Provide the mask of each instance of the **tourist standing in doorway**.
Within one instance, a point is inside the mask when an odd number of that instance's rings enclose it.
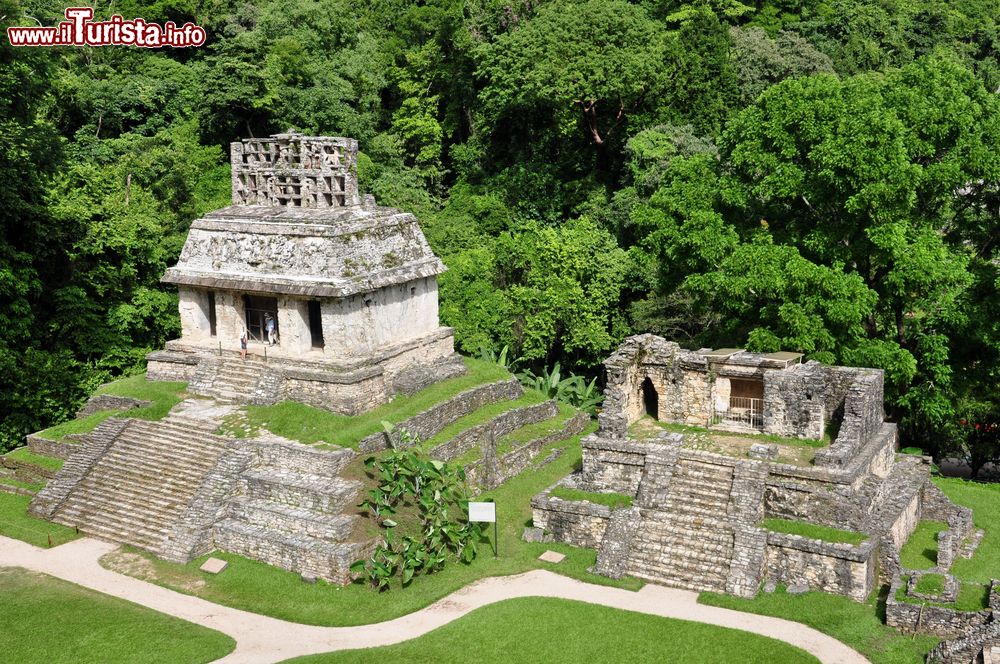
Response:
[[[244,326],[240,337],[241,359],[246,360],[248,341],[248,331]]]
[[[269,345],[274,346],[276,339],[276,323],[273,317],[269,314],[266,315],[265,326]]]

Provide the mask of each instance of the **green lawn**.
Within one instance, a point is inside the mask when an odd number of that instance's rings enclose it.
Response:
[[[80,662],[143,664],[199,664],[223,657],[235,648],[234,640],[225,635],[125,601],[98,593],[64,581],[18,568],[0,568],[0,595],[3,599],[2,660],[22,664],[76,664]]]
[[[856,545],[860,544],[867,540],[868,536],[860,533],[833,528],[800,521],[771,518],[763,520],[763,527],[767,530],[780,533],[798,535],[809,538],[838,543],[846,543]]]
[[[95,394],[106,394],[120,396],[127,396],[152,402],[149,406],[122,411],[118,410],[108,410],[98,411],[80,419],[72,419],[39,432],[39,436],[52,440],[61,440],[68,434],[86,433],[92,430],[99,424],[110,417],[130,417],[149,420],[161,420],[178,403],[184,398],[185,382],[150,381],[142,374],[115,381],[96,389]]]
[[[5,454],[7,458],[32,464],[48,470],[57,471],[62,468],[64,461],[61,459],[39,455],[32,452],[26,446]]]
[[[948,525],[944,522],[924,520],[919,522],[916,528],[902,548],[900,554],[900,562],[904,568],[916,570],[930,569],[937,564],[937,534],[948,529]]]
[[[74,529],[28,516],[27,510],[31,497],[5,493],[0,493],[0,535],[18,539],[40,547],[48,546],[50,536],[54,547],[79,537]]]
[[[933,478],[938,487],[955,502],[972,509],[975,527],[985,529],[985,535],[972,559],[957,558],[953,564],[951,571],[957,578],[963,581],[981,584],[988,584],[992,578],[1000,578],[1000,527],[997,527],[997,516],[1000,512],[1000,484],[988,484],[972,482],[955,478]]]
[[[513,574],[537,568],[545,568],[594,583],[637,589],[643,584],[634,578],[614,580],[587,572],[596,561],[596,551],[558,543],[524,543],[520,536],[531,517],[530,498],[568,473],[579,463],[581,455],[578,436],[549,445],[537,456],[540,461],[553,449],[564,448],[563,454],[545,466],[523,473],[496,490],[482,494],[484,498],[493,498],[497,504],[499,535],[499,558],[494,558],[488,541],[480,542],[478,558],[470,566],[451,560],[442,572],[416,578],[408,588],[402,589],[397,584],[388,592],[376,593],[360,582],[343,587],[323,583],[305,584],[298,575],[227,553],[212,554],[231,562],[226,571],[215,576],[199,571],[203,558],[181,565],[149,558],[155,575],[147,577],[151,581],[222,604],[298,622],[320,625],[359,625],[387,620],[415,611],[480,578]],[[536,558],[548,549],[567,555],[563,563],[553,564],[540,561]],[[594,430],[592,424],[582,436]]]
[[[221,432],[226,435],[244,437],[263,427],[275,434],[312,445],[320,441],[345,447],[356,448],[360,440],[369,435],[383,430],[382,421],[398,423],[462,392],[481,385],[511,378],[511,374],[499,365],[471,358],[464,358],[469,373],[430,386],[410,396],[400,396],[369,412],[355,416],[347,416],[289,401],[271,406],[248,406],[238,415],[231,417]]]
[[[874,595],[865,603],[859,603],[843,596],[811,591],[801,595],[789,595],[780,586],[774,594],[761,593],[757,598],[750,600],[714,593],[702,593],[699,598],[701,603],[801,622],[835,638],[859,651],[875,664],[922,664],[926,653],[940,640],[936,637],[919,635],[913,638],[883,624],[884,604]]]
[[[628,507],[632,505],[632,497],[623,494],[615,493],[609,493],[589,492],[563,486],[560,486],[555,488],[550,492],[552,496],[565,500],[574,501],[586,501],[607,506],[613,509],[620,507]]]
[[[945,585],[945,577],[940,574],[932,574],[928,573],[920,576],[916,584],[915,590],[921,593],[935,595],[943,592]]]
[[[346,651],[289,660],[312,664],[401,662],[447,664],[529,662],[563,663],[680,662],[687,664],[714,664],[720,662],[747,664],[792,664],[819,661],[806,652],[783,642],[737,630],[631,612],[567,600],[548,598],[518,598],[483,607],[421,637],[392,646],[363,650]]]

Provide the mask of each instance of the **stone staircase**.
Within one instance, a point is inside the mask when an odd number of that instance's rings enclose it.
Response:
[[[241,479],[242,494],[230,502],[226,517],[215,525],[215,543],[218,548],[297,572],[304,576],[324,579],[337,584],[350,581],[349,565],[354,561],[367,555],[375,541],[360,542],[350,541],[359,516],[353,513],[362,483],[339,476],[340,467],[331,453],[309,451],[295,450],[294,455],[268,460],[245,471]]]
[[[127,543],[158,554],[172,530],[177,526],[202,483],[225,450],[226,440],[199,429],[175,422],[128,420],[107,447],[53,511],[52,520],[101,538]]]
[[[211,397],[223,403],[241,403],[251,401],[255,395],[260,384],[269,370],[268,364],[249,355],[246,360],[229,358],[214,361],[206,365],[205,375],[197,376],[188,387],[195,393]]]
[[[640,505],[642,526],[634,530],[634,538],[630,545],[628,574],[657,583],[699,591],[725,592],[733,555],[734,531],[727,512],[733,483],[733,467],[680,458],[677,462],[664,498],[653,505]]]

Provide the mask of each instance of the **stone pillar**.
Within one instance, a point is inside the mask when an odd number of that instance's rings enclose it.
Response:
[[[285,350],[293,354],[302,354],[308,352],[311,348],[311,336],[308,318],[308,302],[304,300],[282,297],[278,301],[278,312],[277,316],[279,340],[279,345]]]
[[[246,323],[244,306],[241,293],[230,291],[221,291],[216,293],[216,305],[217,333],[218,341],[224,349],[238,349],[240,336]]]
[[[179,291],[179,309],[183,340],[196,342],[205,340],[211,337],[209,314],[208,291],[198,290],[181,287]]]

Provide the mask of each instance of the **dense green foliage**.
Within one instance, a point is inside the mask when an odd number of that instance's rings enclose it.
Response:
[[[417,575],[441,571],[452,556],[463,563],[470,563],[475,559],[482,528],[481,524],[468,521],[467,511],[470,495],[463,468],[425,456],[411,448],[420,443],[406,431],[400,430],[400,441],[409,445],[411,449],[393,449],[383,455],[367,457],[363,463],[375,482],[360,506],[383,530],[383,537],[368,558],[355,561],[350,568],[353,574],[368,581],[378,591],[388,590],[397,575],[405,587]],[[417,528],[400,527],[397,514],[409,506],[419,515]]]
[[[569,663],[582,661],[613,664],[621,661],[625,652],[631,661],[661,662],[682,661],[694,664],[737,660],[748,664],[817,662],[813,656],[789,644],[738,630],[620,610],[563,599],[534,597],[507,600],[478,609],[421,637],[397,645],[365,650],[351,650],[288,660],[302,664],[363,663],[382,660],[463,664],[471,658],[478,662],[503,664],[511,661]]]
[[[84,661],[100,661],[109,664],[200,664],[218,659],[233,651],[236,645],[233,639],[221,633],[58,579],[19,568],[0,568],[0,593],[4,598],[4,659],[29,664],[67,664]],[[50,623],[57,614],[62,628],[58,634],[53,634]]]
[[[652,331],[695,347],[711,345],[802,351],[811,359],[884,368],[890,412],[910,441],[930,453],[959,452],[980,465],[1000,455],[1000,441],[959,423],[999,421],[1000,323],[997,314],[1000,182],[999,0],[874,2],[870,0],[673,2],[582,0],[280,0],[153,3],[127,0],[112,11],[153,20],[196,21],[209,31],[204,48],[172,51],[119,48],[13,49],[0,39],[0,299],[0,366],[9,380],[0,394],[0,449],[16,444],[23,434],[68,418],[90,388],[112,376],[137,372],[143,355],[178,333],[175,295],[157,279],[176,258],[190,220],[228,202],[227,142],[288,129],[357,137],[362,147],[358,174],[367,193],[419,214],[430,243],[451,269],[441,279],[441,315],[466,353],[506,347],[536,376],[559,361],[564,371],[595,377],[601,359],[628,333]],[[65,7],[36,0],[0,0],[0,24],[53,24]]]

